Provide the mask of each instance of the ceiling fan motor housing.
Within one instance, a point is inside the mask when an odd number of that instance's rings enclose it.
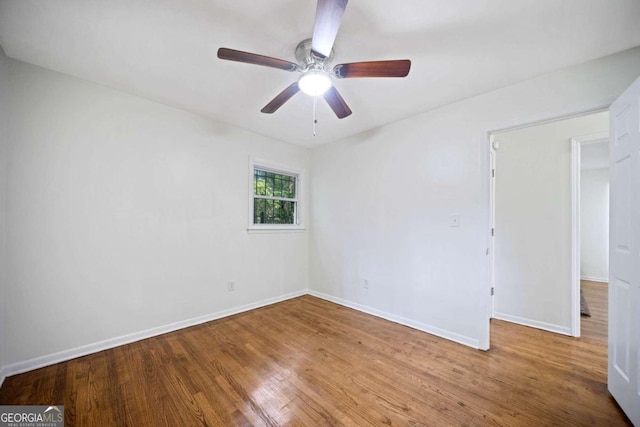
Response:
[[[300,66],[300,71],[304,72],[310,69],[317,69],[327,71],[327,67],[333,58],[334,54],[333,48],[328,58],[316,54],[311,50],[312,42],[311,38],[302,41],[298,44],[295,50],[295,56]]]

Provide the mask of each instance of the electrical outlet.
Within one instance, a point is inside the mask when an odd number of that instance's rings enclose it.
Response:
[[[364,289],[368,289],[369,287],[369,281],[366,279],[364,279],[363,284]]]
[[[235,282],[233,281],[228,281],[228,291],[231,292],[235,290]]]

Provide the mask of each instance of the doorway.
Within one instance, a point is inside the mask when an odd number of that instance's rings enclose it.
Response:
[[[494,318],[566,335],[580,336],[580,288],[579,203],[576,199],[574,177],[579,173],[580,159],[575,160],[575,144],[582,148],[581,135],[608,135],[609,112],[603,111],[491,134],[490,160],[493,164],[491,192],[491,206],[493,234],[489,276],[494,290],[492,302]]]
[[[573,267],[572,285],[579,290],[579,306],[573,310],[575,330],[573,336],[582,336],[582,326],[586,324],[589,337],[606,335],[607,313],[609,260],[609,132],[601,132],[572,138],[572,234],[575,239],[572,243]]]

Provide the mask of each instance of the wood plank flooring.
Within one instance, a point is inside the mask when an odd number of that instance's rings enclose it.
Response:
[[[598,341],[606,346],[608,337],[608,284],[604,283],[582,280],[581,287],[590,310],[591,317],[581,316],[581,336]]]
[[[303,297],[8,378],[0,390],[0,404],[64,404],[67,426],[190,426],[277,425],[310,426],[424,425],[433,426],[546,426],[629,425],[627,420],[606,391],[606,303],[592,295],[602,289],[583,283],[593,318],[583,318],[583,338],[576,339],[499,321],[492,321],[492,349],[488,352],[479,351],[309,296]],[[605,307],[603,328],[600,308]]]

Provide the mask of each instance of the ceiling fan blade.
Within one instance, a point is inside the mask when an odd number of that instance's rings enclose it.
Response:
[[[410,71],[411,65],[411,60],[391,60],[389,61],[376,61],[349,63],[336,65],[333,70],[335,76],[339,78],[355,78],[378,77],[406,77]]]
[[[288,71],[296,71],[298,68],[297,64],[284,60],[257,54],[232,49],[224,48],[219,48],[217,54],[218,58],[225,60],[229,60],[234,61],[276,68]]]
[[[312,40],[312,52],[317,55],[326,58],[330,56],[337,33],[340,25],[341,19],[349,0],[318,0],[317,5],[314,30]]]
[[[338,118],[341,119],[346,117],[352,114],[351,110],[336,89],[332,86],[325,92],[324,97],[327,102]]]
[[[278,110],[280,107],[292,97],[300,91],[299,87],[297,82],[294,82],[280,93],[261,110],[262,113],[271,114]]]

